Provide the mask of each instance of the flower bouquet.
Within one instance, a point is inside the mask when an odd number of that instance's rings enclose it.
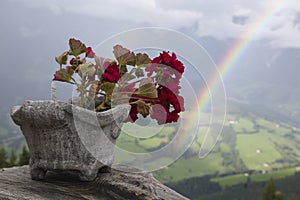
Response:
[[[127,121],[134,122],[138,119],[138,113],[145,117],[149,116],[153,119],[157,119],[158,124],[177,122],[180,112],[184,111],[184,99],[180,94],[180,80],[184,71],[184,66],[182,62],[178,60],[175,53],[170,54],[164,51],[158,56],[151,60],[146,53],[135,53],[119,45],[113,47],[114,60],[97,56],[91,47],[87,47],[82,41],[71,38],[69,41],[70,50],[64,52],[55,59],[61,68],[55,72],[53,80],[60,81],[75,85],[79,94],[79,106],[101,112],[121,104],[129,104],[131,107]]]

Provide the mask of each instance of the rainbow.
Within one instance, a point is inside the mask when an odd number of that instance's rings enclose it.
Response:
[[[265,26],[276,13],[278,11],[282,8],[284,4],[284,0],[279,0],[273,2],[272,8],[265,10],[263,14],[259,16],[258,15],[259,19],[255,20],[255,23],[251,24],[247,29],[243,35],[243,37],[239,38],[234,44],[232,48],[228,50],[228,51],[218,65],[218,72],[211,77],[207,83],[207,89],[199,94],[197,98],[198,100],[198,107],[197,112],[199,112],[208,106],[209,102],[210,102],[211,98],[210,94],[218,87],[218,85],[223,83],[222,79],[223,80],[236,65],[240,58],[245,54],[251,43],[260,33]],[[209,144],[205,144],[208,132],[207,132],[198,156],[202,158],[207,155],[217,141],[217,139],[215,140],[213,145]],[[206,153],[201,152],[201,149],[205,149],[208,145],[211,148],[208,152],[206,148]],[[194,116],[197,118],[199,115],[199,113],[196,113],[198,116]],[[225,115],[223,120],[225,121]]]

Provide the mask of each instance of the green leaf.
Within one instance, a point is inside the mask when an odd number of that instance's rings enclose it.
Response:
[[[104,102],[102,102],[96,109],[96,111],[101,112],[99,111],[104,111],[110,108],[111,107]]]
[[[139,78],[144,76],[144,72],[139,66],[137,69],[136,67],[135,73],[136,77],[138,77]]]
[[[106,82],[104,83],[100,86],[100,89],[104,91],[106,93],[112,93],[115,87],[115,83]]]
[[[135,93],[136,94],[137,94],[144,97],[151,98],[156,98],[158,97],[157,92],[157,90],[153,81],[151,81],[153,80],[149,78],[145,78],[141,80],[140,85],[138,89]]]
[[[56,62],[61,65],[63,65],[67,64],[68,57],[69,53],[67,50],[66,52],[64,52],[60,55],[56,57],[55,58]]]
[[[96,70],[93,64],[94,63],[86,63],[84,64],[80,64],[78,67],[80,73],[82,74],[86,74],[90,76],[94,75]]]
[[[72,37],[69,41],[70,51],[70,55],[74,55],[76,57],[80,55],[81,54],[86,52],[86,47],[84,43],[83,43],[79,40],[77,40],[73,38]]]
[[[98,85],[99,81],[97,80],[93,80],[95,81],[90,81],[87,83],[87,87],[91,85]]]
[[[114,54],[116,59],[117,59],[119,65],[130,65],[135,66],[136,62],[136,58],[134,53],[129,50],[125,48],[120,45],[117,45],[112,48],[114,49],[113,52]]]
[[[124,82],[128,82],[136,78],[135,76],[129,73],[124,73],[126,74],[123,74],[121,81]]]
[[[148,55],[144,53],[142,54],[143,53],[140,53],[136,54],[136,65],[138,66],[142,66],[150,63],[151,61],[151,60]]]
[[[119,70],[122,77],[125,73],[127,73],[128,72],[127,67],[126,65],[121,65],[119,68]]]

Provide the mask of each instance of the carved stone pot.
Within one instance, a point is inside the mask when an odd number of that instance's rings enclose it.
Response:
[[[30,171],[32,179],[37,180],[44,179],[47,170],[67,170],[78,171],[80,180],[85,181],[91,181],[95,179],[99,170],[109,170],[114,158],[114,149],[116,141],[119,135],[123,123],[127,118],[129,110],[129,105],[116,106],[116,107],[104,112],[94,112],[69,103],[52,101],[26,101],[22,106],[14,106],[11,111],[11,116],[15,123],[19,125],[26,139],[30,152]]]

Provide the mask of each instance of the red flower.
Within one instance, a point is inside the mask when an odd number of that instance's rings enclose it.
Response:
[[[181,75],[184,71],[184,67],[182,62],[176,59],[177,60],[173,60],[172,65],[173,63],[173,68],[176,69]]]
[[[120,78],[119,66],[115,63],[117,62],[112,62],[105,70],[103,74],[102,75],[102,79],[107,82],[110,82],[117,83]]]
[[[135,122],[138,118],[137,114],[138,116],[137,104],[131,104],[131,109],[128,117],[128,121],[131,122]]]
[[[174,53],[173,52],[171,56],[168,52],[164,51],[157,57],[155,58],[151,61],[151,64],[162,64],[170,67],[176,70],[181,75],[184,71],[184,67],[183,63],[178,60],[176,54]],[[153,72],[153,65],[151,65],[148,67],[149,69],[146,68],[146,72],[148,70],[151,72]]]
[[[161,93],[164,93],[164,95],[160,95],[164,97],[164,99],[160,99],[161,101],[161,103],[165,104],[172,105],[175,111],[179,113],[180,112],[184,110],[184,101],[183,97],[179,96],[178,96],[175,94],[169,89],[165,87],[162,87]]]
[[[70,64],[73,65],[75,63],[76,59],[74,58],[73,57],[70,61]]]
[[[161,60],[164,64],[168,65],[172,64],[171,61],[172,63],[172,58],[168,53],[168,52],[163,51],[160,55]],[[175,58],[176,60],[176,57]]]
[[[183,97],[179,96],[178,96],[169,89],[168,88],[163,86],[159,86],[158,91],[158,95],[159,103],[152,106],[152,111],[151,118],[158,120],[158,124],[162,124],[166,123],[177,122],[179,117],[179,113],[184,110],[184,101]]]
[[[184,98],[181,96],[177,96],[176,99],[177,100],[172,102],[173,104],[174,111],[178,113],[182,111],[184,111]]]
[[[177,112],[173,111],[173,112],[168,113],[167,117],[166,122],[167,123],[177,122],[179,117],[179,114]]]
[[[86,50],[86,57],[90,58],[94,58],[95,54],[95,53],[92,49],[91,47],[87,47]]]

